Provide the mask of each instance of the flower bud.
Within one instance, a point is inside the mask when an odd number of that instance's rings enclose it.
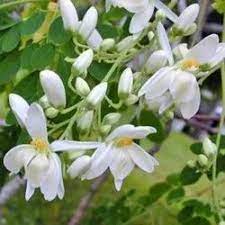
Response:
[[[106,125],[112,125],[118,122],[121,117],[121,114],[119,113],[110,113],[106,115],[103,119],[103,124]]]
[[[46,95],[43,96],[39,99],[39,103],[43,109],[45,109],[49,107],[50,107],[50,105],[48,99]]]
[[[75,87],[79,95],[83,96],[87,96],[90,92],[90,89],[88,83],[83,79],[79,77],[78,76],[75,83]]]
[[[107,90],[107,86],[108,86],[106,82],[102,82],[104,83],[101,83],[93,88],[89,94],[86,99],[87,104],[92,108],[95,108],[100,102],[101,104],[101,102],[105,96]]]
[[[110,131],[112,127],[111,125],[103,125],[100,129],[101,134],[103,135],[107,135]]]
[[[95,7],[91,6],[85,14],[83,18],[82,22],[79,29],[79,33],[85,40],[88,39],[88,38],[94,30],[97,24],[98,14],[98,13]]]
[[[208,138],[204,138],[203,143],[203,149],[204,153],[207,157],[212,158],[216,155],[217,151],[217,147],[216,144],[215,144]]]
[[[198,160],[197,158],[199,165],[200,163],[200,166],[204,167],[208,166],[208,162],[209,162],[207,157],[205,155],[201,154],[199,155],[198,156]]]
[[[225,221],[221,221],[220,220],[219,225],[225,225]]]
[[[93,111],[89,111],[87,112],[81,116],[77,122],[77,127],[82,131],[87,132],[90,128],[92,124],[94,112]]]
[[[76,9],[73,4],[70,0],[59,0],[59,5],[60,13],[62,17],[64,28],[66,30],[68,30],[72,32],[76,32],[78,28],[79,24],[78,21],[78,17]]]
[[[58,109],[51,107],[50,107],[46,109],[45,113],[48,118],[52,119],[56,117],[58,115],[59,111]]]
[[[129,96],[132,91],[133,85],[133,74],[131,69],[129,68],[128,68],[124,70],[120,78],[118,86],[118,95],[120,99],[125,99]]]
[[[153,39],[155,35],[154,32],[150,31],[148,33],[148,38],[149,42],[153,40],[151,39]]]
[[[111,49],[115,46],[115,40],[112,38],[107,38],[106,40],[105,38],[101,44],[100,48],[104,51],[107,51]]]
[[[165,51],[161,50],[160,50],[153,52],[148,59],[145,65],[145,69],[147,73],[154,73],[160,69],[161,68],[165,66],[166,66],[168,59],[167,55],[166,55]]]
[[[160,21],[164,20],[165,16],[166,17],[165,13],[161,10],[157,10],[156,14],[155,15],[156,19]]]
[[[120,41],[120,42],[116,44],[116,48],[118,52],[126,51],[127,50],[131,48],[132,48],[135,43],[135,42],[139,36],[140,35],[135,34],[135,35],[128,36]]]
[[[89,50],[84,51],[81,55],[76,58],[74,64],[73,62],[73,67],[72,65],[75,74],[81,74],[86,72],[88,68],[91,64],[93,59],[94,54],[92,49],[87,49]]]
[[[178,45],[173,49],[173,53],[177,60],[180,60],[184,58],[188,51],[187,44],[185,43],[183,43]]]
[[[82,156],[76,159],[71,165],[68,169],[67,171],[72,178],[74,178],[78,176],[82,176],[89,168],[91,164],[91,157],[86,155]]]
[[[190,160],[187,162],[187,166],[191,168],[195,168],[196,164],[196,162],[192,160]]]
[[[60,77],[54,72],[50,70],[44,70],[40,72],[40,81],[45,94],[46,95],[49,102],[54,108],[64,108],[66,105],[66,95],[64,86],[62,81]]]
[[[101,44],[103,40],[103,39],[99,32],[95,29],[90,36],[87,41],[87,43],[90,48],[94,50],[98,50],[99,49]]]
[[[187,29],[186,30],[184,34],[186,36],[188,36],[196,32],[197,28],[197,25],[198,24],[194,23]]]
[[[131,94],[132,95],[129,95],[127,99],[126,98],[125,103],[127,106],[132,105],[136,103],[137,103],[137,102],[139,99],[139,97],[135,95]]]

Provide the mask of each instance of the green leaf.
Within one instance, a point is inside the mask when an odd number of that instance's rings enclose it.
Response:
[[[168,194],[166,199],[168,204],[170,204],[178,201],[182,199],[182,197],[186,196],[185,195],[185,192],[183,188],[184,187],[179,187],[177,188],[176,188],[170,191]]]
[[[47,13],[39,11],[29,18],[21,23],[20,26],[20,32],[22,36],[27,36],[32,34],[35,33],[42,24],[45,18],[45,14]]]
[[[102,20],[105,21],[114,21],[116,22],[121,19],[126,15],[127,11],[125,9],[116,7],[115,9],[115,7],[111,7],[111,8],[108,12],[103,14],[103,16]]]
[[[5,33],[2,37],[1,41],[1,45],[2,51],[6,52],[10,52],[11,51],[17,47],[20,41],[20,35],[17,28],[15,28],[15,27],[11,29]]]
[[[202,175],[199,171],[198,173],[195,168],[191,168],[187,166],[185,166],[183,170],[181,172],[180,176],[180,180],[183,186],[184,185],[189,185],[194,183],[198,181]]]
[[[157,143],[161,143],[166,137],[166,134],[163,126],[161,122],[158,118],[153,112],[145,110],[143,110],[140,115],[139,124],[143,126],[152,126],[156,128],[157,132],[158,133],[152,134],[149,137],[149,139],[152,141]]]
[[[183,223],[188,220],[192,217],[194,213],[194,209],[193,206],[187,206],[185,207],[178,213],[177,218],[180,223]]]
[[[220,13],[222,14],[225,13],[225,0],[214,0],[216,1],[212,4],[213,8],[217,10],[219,14]]]
[[[200,141],[199,143],[195,143],[190,146],[190,149],[194,154],[199,155],[197,154],[202,154],[203,150],[202,152],[202,144]]]
[[[31,60],[31,64],[33,69],[41,70],[45,68],[45,67],[50,65],[54,58],[55,50],[53,45],[49,44],[45,44],[36,49],[32,55]]]
[[[6,84],[11,81],[16,74],[19,69],[20,65],[20,58],[18,54],[19,53],[14,53],[16,54],[9,55],[2,61],[0,63],[0,69],[1,73],[0,80],[0,85]]]
[[[110,38],[114,38],[118,37],[119,33],[118,28],[117,30],[116,26],[109,24],[100,24],[98,27],[98,29],[101,34],[103,38],[103,39]]]
[[[69,41],[70,40],[72,36],[70,32],[66,32],[63,26],[62,18],[60,17],[59,17],[51,24],[48,36],[50,42],[51,42],[56,45],[60,45],[65,43]]]
[[[184,223],[181,224],[185,225],[209,225],[211,224],[206,218],[198,216],[194,217],[190,219]]]

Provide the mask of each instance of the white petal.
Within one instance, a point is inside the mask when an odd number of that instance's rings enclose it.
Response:
[[[114,181],[115,187],[117,191],[120,191],[123,183],[123,180],[118,180],[114,179]]]
[[[47,131],[46,119],[43,110],[39,104],[35,103],[33,103],[29,108],[27,115],[26,121],[25,122],[27,131],[32,138],[39,138],[43,139],[47,141],[48,136]]]
[[[219,43],[214,57],[210,60],[210,63],[212,67],[216,66],[218,64],[223,60],[224,60],[225,56],[225,43]]]
[[[190,100],[194,98],[196,86],[197,81],[194,75],[188,72],[181,71],[177,71],[176,76],[175,74],[173,82],[171,82],[170,87],[170,91],[176,103],[191,101]]]
[[[54,153],[53,153],[49,155],[49,167],[47,172],[46,170],[46,174],[44,179],[42,180],[40,188],[41,191],[44,195],[45,200],[50,201],[52,201],[56,197],[58,193],[58,189],[60,181],[61,175],[61,167],[59,167],[58,162],[54,157],[53,155],[55,155],[55,157],[59,157]]]
[[[43,89],[47,97],[49,102],[53,107],[58,108],[65,107],[66,105],[66,95],[64,86],[62,81],[58,74],[55,73],[55,72],[48,70],[44,70],[40,72],[40,81]]]
[[[178,16],[165,5],[159,0],[153,0],[155,1],[154,3],[156,8],[161,10],[165,13],[166,17],[172,21],[172,22],[176,23],[178,20]]]
[[[108,145],[102,144],[94,153],[91,158],[91,165],[87,172],[84,174],[83,178],[86,179],[91,179],[95,178],[99,176],[105,172],[109,166],[111,159],[111,145]]]
[[[13,173],[18,173],[22,167],[26,165],[35,155],[36,153],[35,151],[31,145],[21,145],[17,146],[8,151],[4,157],[3,163],[6,168]]]
[[[215,55],[219,41],[218,35],[214,34],[208,36],[202,40],[196,45],[188,51],[189,52],[185,55],[185,59],[196,59],[201,64],[208,63]]]
[[[157,35],[158,33],[159,42],[161,46],[162,50],[164,50],[167,55],[168,59],[170,65],[173,65],[174,63],[173,55],[171,47],[169,41],[166,31],[163,25],[159,22],[157,26]]]
[[[85,40],[91,35],[95,28],[97,24],[98,14],[98,13],[95,7],[91,6],[85,14],[83,18],[82,22],[79,29],[79,32],[81,35]]]
[[[148,93],[149,98],[155,98],[160,96],[164,94],[168,89],[173,79],[174,75],[174,71],[171,70],[173,69],[169,67],[165,67],[156,72],[142,87],[139,91],[138,94],[139,97],[147,93]]]
[[[137,144],[133,144],[133,146],[127,150],[129,153],[131,157],[135,164],[143,170],[150,173],[151,172],[153,172],[155,166],[159,164],[158,163],[156,159],[152,156],[146,152],[139,146]]]
[[[95,29],[91,34],[88,39],[87,42],[88,46],[94,50],[98,50],[103,40],[103,39],[99,32]]]
[[[74,178],[78,176],[80,176],[87,172],[87,171],[90,167],[91,163],[91,157],[86,155],[82,156],[76,159],[70,166],[67,171],[69,173],[72,178]]]
[[[139,1],[135,0],[117,0],[117,4],[119,7],[123,7],[130,12],[135,13],[141,12],[144,11],[149,3],[149,0],[137,0]],[[115,3],[114,4],[115,6]]]
[[[198,16],[199,11],[199,7],[200,8],[198,4],[193,4],[191,5],[186,8],[185,9],[181,14],[178,19],[177,23],[177,27],[178,26],[181,28],[185,29],[189,27],[194,23]]]
[[[181,103],[179,107],[182,115],[185,119],[190,119],[192,117],[198,112],[200,104],[200,100],[201,96],[200,97],[200,92],[198,84],[196,84],[195,90],[195,94],[193,100],[192,98],[189,102],[183,103]]]
[[[20,96],[16,94],[10,94],[9,97],[9,103],[12,110],[20,126],[23,128],[25,127],[25,120],[27,116],[27,112],[29,108],[29,104]]]
[[[50,145],[51,149],[55,152],[62,151],[74,151],[79,150],[77,151],[84,150],[95,149],[99,147],[102,144],[99,142],[85,142],[77,141],[61,140],[63,141],[58,140],[60,141],[55,141]]]
[[[105,3],[105,7],[107,13],[110,9],[112,5],[112,4],[111,0],[106,0]]]
[[[143,12],[141,12],[134,14],[130,23],[129,30],[130,33],[137,33],[141,31],[148,26],[148,23],[152,16],[154,11],[154,6],[151,2]]]
[[[46,173],[46,172],[49,168],[49,160],[46,155],[42,154],[38,154],[35,158],[33,158],[29,164],[25,168],[25,176],[32,186],[36,188],[36,187],[40,187],[41,183],[45,177]]]
[[[122,180],[128,176],[133,169],[134,168],[134,164],[130,157],[130,156],[127,151],[127,149],[123,149],[113,148],[111,154],[111,162],[109,166],[111,171],[113,175],[115,180]]]
[[[26,201],[28,201],[32,196],[34,194],[35,188],[31,186],[32,185],[28,182],[27,181],[25,196]]]

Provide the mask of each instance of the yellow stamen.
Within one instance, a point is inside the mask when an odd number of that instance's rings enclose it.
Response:
[[[132,145],[133,141],[131,138],[125,137],[123,138],[118,139],[117,144],[116,142],[117,147],[124,147]]]
[[[30,144],[34,146],[37,151],[43,152],[47,150],[48,148],[48,144],[45,140],[38,138],[36,139],[33,140],[33,142],[32,140]]]
[[[200,64],[197,60],[193,58],[194,59],[187,59],[182,62],[182,68],[185,69],[198,69],[200,65]]]

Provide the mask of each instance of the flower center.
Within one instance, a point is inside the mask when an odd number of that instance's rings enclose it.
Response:
[[[198,69],[200,65],[201,64],[197,61],[199,60],[197,60],[193,58],[194,59],[187,59],[182,62],[182,68],[185,69],[191,69],[189,70],[194,69]]]
[[[44,140],[40,138],[38,138],[33,140],[32,140],[30,144],[33,145],[36,150],[40,152],[44,152],[48,150],[48,143]]]
[[[132,145],[133,141],[131,138],[125,137],[123,138],[119,138],[116,143],[117,147],[124,147]]]

